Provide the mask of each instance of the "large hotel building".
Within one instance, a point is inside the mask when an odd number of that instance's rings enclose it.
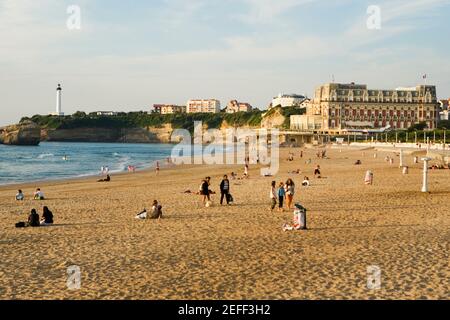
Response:
[[[359,130],[392,128],[393,129],[405,129],[419,122],[425,122],[430,129],[435,128],[439,112],[439,105],[437,99],[435,86],[422,85],[412,88],[399,88],[391,90],[368,89],[367,85],[330,83],[321,86],[316,89],[314,98],[308,106],[306,115],[291,117],[291,129],[306,131],[316,131],[339,132],[355,129]]]

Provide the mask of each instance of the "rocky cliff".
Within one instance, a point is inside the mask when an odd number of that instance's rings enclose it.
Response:
[[[0,128],[0,144],[13,145],[38,145],[40,142],[40,127],[33,122],[29,121],[25,121],[16,125],[12,125]]]
[[[270,110],[263,116],[261,124],[261,128],[265,129],[280,128],[282,127],[285,122],[286,118],[282,113],[280,108],[274,108]]]
[[[142,128],[90,128],[58,129],[43,129],[41,132],[41,137],[42,141],[77,142],[107,142],[130,143],[169,143],[172,132],[173,131],[170,124],[159,128],[152,127]]]

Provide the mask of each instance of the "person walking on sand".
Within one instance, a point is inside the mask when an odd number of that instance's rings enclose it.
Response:
[[[160,169],[159,161],[157,161],[156,164],[156,170],[155,168],[156,172],[156,175],[159,175]]]
[[[202,195],[202,202],[205,206],[206,204],[206,203],[210,201],[210,197],[209,184],[207,180],[205,179],[203,179],[201,184],[200,187],[200,195]]]
[[[284,199],[286,195],[286,192],[285,187],[283,182],[280,182],[279,187],[277,192],[278,194],[278,209],[280,212],[284,211],[283,208]]]
[[[314,177],[316,177],[320,179],[321,177],[320,165],[317,165],[315,170],[314,171]]]
[[[286,203],[289,210],[292,208],[292,205],[295,192],[295,184],[294,182],[290,177],[285,184],[286,196]]]
[[[272,181],[271,186],[270,194],[271,204],[270,210],[272,213],[275,208],[277,203],[276,185],[276,181]]]
[[[248,172],[249,166],[246,162],[244,170],[244,178],[247,179],[249,178],[249,174]]]
[[[220,190],[221,194],[220,203],[222,206],[224,197],[225,197],[227,205],[231,204],[230,203],[230,183],[227,176],[228,175],[224,175],[223,179],[220,184]]]

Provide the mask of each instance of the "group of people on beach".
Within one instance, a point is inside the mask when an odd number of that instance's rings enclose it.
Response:
[[[16,223],[16,227],[18,228],[29,227],[33,227],[46,226],[53,225],[54,221],[53,213],[51,212],[47,206],[43,207],[42,219],[40,219],[40,217],[36,210],[37,209],[32,208],[30,214],[29,214],[27,222],[20,222]]]
[[[45,198],[44,194],[40,188],[37,188],[33,194],[33,199],[36,200],[45,200]],[[15,200],[18,201],[23,201],[25,200],[25,196],[22,190],[20,188],[15,196]]]
[[[290,178],[285,182],[280,182],[277,188],[276,181],[272,181],[271,186],[270,193],[270,197],[271,203],[270,210],[273,211],[278,204],[278,211],[284,211],[284,202],[286,199],[286,206],[289,211],[292,207],[293,200],[295,193],[295,182]]]
[[[16,227],[26,227],[30,226],[33,227],[49,225],[53,224],[53,214],[46,205],[43,208],[42,218],[41,220],[35,208],[31,209],[27,222],[20,222],[16,223]],[[46,199],[43,192],[40,188],[36,188],[35,192],[33,194],[32,199],[41,201]],[[20,188],[15,196],[15,201],[25,201],[25,194]]]

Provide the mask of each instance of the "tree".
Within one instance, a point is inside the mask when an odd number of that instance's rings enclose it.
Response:
[[[444,129],[442,128],[450,129],[450,120],[442,120],[440,121],[439,121],[437,126],[439,130],[440,129]]]
[[[83,118],[87,116],[85,112],[79,111],[75,112],[72,116],[74,118]]]
[[[415,124],[408,129],[408,131],[412,132],[413,131],[420,131],[424,130],[427,126],[426,122],[422,122]]]

